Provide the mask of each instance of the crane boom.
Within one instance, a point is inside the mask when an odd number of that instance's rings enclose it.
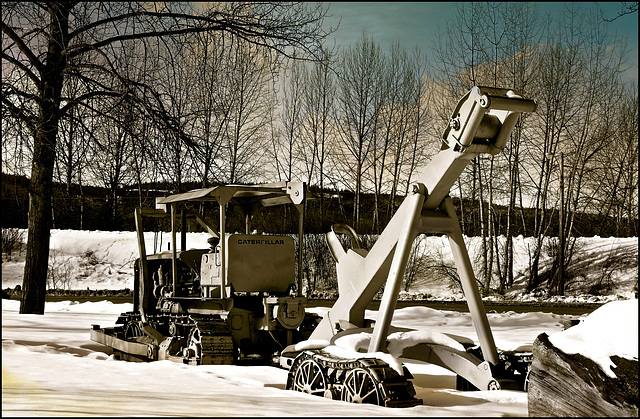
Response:
[[[338,279],[339,297],[309,338],[329,340],[347,328],[364,328],[364,311],[383,284],[385,287],[368,352],[386,351],[386,341],[412,244],[416,236],[421,233],[447,234],[463,289],[480,343],[484,358],[494,365],[498,363],[498,354],[473,272],[472,266],[449,193],[452,186],[472,159],[481,154],[495,155],[503,150],[520,115],[535,111],[536,105],[534,101],[522,97],[509,89],[475,86],[459,101],[443,134],[441,149],[419,176],[412,189],[369,251],[360,248],[344,249],[336,237],[336,233],[345,232],[354,240],[355,232],[350,228],[333,228],[327,235],[327,242],[335,259]],[[473,361],[473,369],[479,365]]]

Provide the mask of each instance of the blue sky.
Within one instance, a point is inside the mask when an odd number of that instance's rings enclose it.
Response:
[[[429,57],[437,29],[443,30],[446,24],[454,19],[456,7],[454,2],[335,2],[330,4],[328,15],[334,15],[325,19],[325,24],[335,26],[342,17],[340,27],[330,40],[340,46],[350,45],[361,36],[363,29],[387,52],[394,41],[399,41],[407,50],[411,50],[417,45]],[[626,73],[629,78],[638,80],[638,12],[618,18],[609,24],[619,35],[628,37],[628,47],[630,48],[629,63],[632,67]],[[611,18],[617,15],[621,8],[621,2],[583,2],[578,4],[587,7],[599,7],[604,11],[605,17]],[[534,2],[538,9],[541,17],[549,13],[553,15],[559,14],[565,6],[565,2]]]

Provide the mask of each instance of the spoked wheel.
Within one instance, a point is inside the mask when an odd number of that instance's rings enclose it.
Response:
[[[348,372],[345,378],[341,394],[341,400],[353,403],[363,403],[379,405],[383,405],[377,380],[372,376],[370,372],[362,368],[356,368]]]
[[[528,392],[529,383],[530,377],[530,368],[527,370],[523,385],[523,390],[524,392]]]
[[[327,379],[322,369],[318,363],[310,358],[302,362],[295,371],[293,381],[292,388],[293,390],[323,397],[328,387],[327,384]]]
[[[488,385],[488,390],[492,390],[492,391],[501,389],[501,387],[498,381],[494,380],[491,380]]]

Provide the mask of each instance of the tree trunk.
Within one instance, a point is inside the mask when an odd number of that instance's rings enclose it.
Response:
[[[579,354],[566,354],[551,344],[545,332],[534,341],[533,361],[529,375],[528,396],[528,406],[529,416],[591,417],[609,417],[638,416],[638,361],[612,356],[611,359],[615,366],[613,370],[615,378],[607,376],[594,361]]]
[[[360,153],[356,167],[357,172],[356,175],[356,184],[354,200],[353,221],[356,231],[359,231],[360,213],[360,201],[362,170],[362,165],[360,159]]]
[[[457,181],[458,185],[459,194],[460,200],[460,214],[461,212],[460,218],[461,230],[463,235],[467,235],[466,227],[468,222],[465,217],[463,193],[462,187],[462,183],[459,178]]]
[[[49,251],[49,241],[52,218],[52,191],[51,191],[53,171],[54,154],[51,150],[55,149],[55,134],[43,127],[37,131],[39,135],[35,138],[34,157],[32,165],[31,179],[29,197],[28,226],[28,235],[22,297],[20,309],[20,313],[27,314],[44,314],[44,309]]]
[[[486,213],[484,209],[484,200],[482,175],[481,164],[477,159],[476,163],[478,170],[477,172],[478,176],[479,206],[480,226],[482,242],[482,271],[480,276],[483,285],[481,289],[482,295],[487,295],[489,288],[490,276],[488,273],[488,265],[489,267],[488,258],[487,241],[486,218]]]
[[[558,238],[559,236],[558,263],[558,277],[556,295],[564,295],[565,257],[565,237],[564,196],[564,157],[562,152],[560,155],[560,197]]]
[[[34,137],[34,149],[29,196],[28,236],[20,314],[44,314],[49,251],[49,244],[52,216],[52,185],[58,126],[60,115],[60,101],[63,82],[62,74],[66,64],[62,52],[67,41],[68,25],[68,18],[71,6],[53,3],[48,6],[51,19],[51,36],[44,68],[41,74],[42,86],[42,96],[39,106],[38,122]]]

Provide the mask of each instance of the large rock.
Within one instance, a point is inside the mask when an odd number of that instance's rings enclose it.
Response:
[[[638,361],[612,356],[611,359],[616,366],[612,369],[617,378],[608,377],[594,361],[580,354],[569,355],[556,348],[549,340],[547,334],[543,333],[536,338],[533,349],[533,360],[529,376],[528,391],[528,406],[529,416],[544,416],[603,417],[638,416]]]

